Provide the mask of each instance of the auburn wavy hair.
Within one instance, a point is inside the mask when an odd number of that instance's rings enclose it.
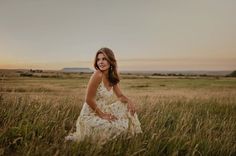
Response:
[[[103,54],[106,58],[110,65],[110,67],[108,73],[108,79],[110,83],[110,87],[111,86],[115,85],[120,82],[120,78],[118,73],[117,70],[117,62],[115,58],[115,56],[112,50],[106,47],[102,47],[104,48],[99,49],[96,54],[94,62],[94,67],[96,70],[100,70],[97,64],[97,60],[98,60],[97,58],[99,54]]]

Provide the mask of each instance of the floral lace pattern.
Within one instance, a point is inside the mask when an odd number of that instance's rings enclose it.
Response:
[[[135,113],[133,117],[127,110],[127,105],[119,101],[114,101],[112,97],[113,93],[113,88],[110,89],[112,90],[108,90],[103,83],[104,82],[101,82],[98,87],[96,94],[96,103],[99,108],[104,112],[110,113],[114,115],[119,119],[111,122],[110,122],[97,116],[87,103],[84,103],[84,104],[81,111],[79,116],[76,122],[76,132],[73,133],[69,135],[64,139],[69,140],[78,141],[76,142],[82,141],[85,137],[89,136],[96,141],[100,140],[100,141],[104,142],[110,139],[112,139],[124,132],[128,132],[132,135],[136,133],[142,133],[142,132],[138,118],[137,114]]]

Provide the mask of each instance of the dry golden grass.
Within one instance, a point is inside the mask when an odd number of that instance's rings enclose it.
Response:
[[[75,130],[75,123],[84,101],[85,90],[89,75],[78,75],[75,74],[69,77],[52,78],[6,76],[0,80],[0,155],[236,155],[236,79],[232,78],[189,78],[173,78],[130,76],[122,76],[121,87],[124,93],[133,100],[136,104],[140,121],[144,133],[134,137],[130,137],[124,134],[101,147],[89,144],[89,139],[79,143],[64,142],[64,137],[70,132]]]

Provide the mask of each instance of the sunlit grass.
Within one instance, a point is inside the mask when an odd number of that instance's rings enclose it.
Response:
[[[0,84],[0,155],[8,155],[12,154],[25,155],[132,155],[234,155],[236,151],[236,89],[236,79],[228,78],[217,78],[180,79],[144,78],[127,79],[123,76],[121,87],[124,93],[133,100],[136,104],[141,125],[144,133],[133,137],[123,134],[115,139],[106,143],[101,147],[90,143],[88,139],[80,143],[64,142],[64,137],[70,132],[75,131],[75,123],[81,109],[83,103],[88,76],[81,78],[34,78],[6,77]]]

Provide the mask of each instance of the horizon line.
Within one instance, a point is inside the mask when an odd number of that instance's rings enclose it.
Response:
[[[122,69],[117,71],[123,72],[134,71],[147,72],[166,71],[236,71],[236,69],[234,70],[233,68],[232,70],[228,69],[223,70],[219,69],[205,69],[207,70],[203,69],[167,69],[163,70],[157,69],[156,70],[154,69],[148,70],[150,69],[145,70],[141,69],[142,70],[138,69]],[[88,68],[91,70],[95,71],[95,69],[92,69],[88,67],[64,67],[64,68],[58,69],[53,69],[47,68],[49,69],[37,68],[0,68],[0,70],[32,70],[30,69],[34,70],[38,70],[53,71],[60,71],[64,69],[65,68]]]

